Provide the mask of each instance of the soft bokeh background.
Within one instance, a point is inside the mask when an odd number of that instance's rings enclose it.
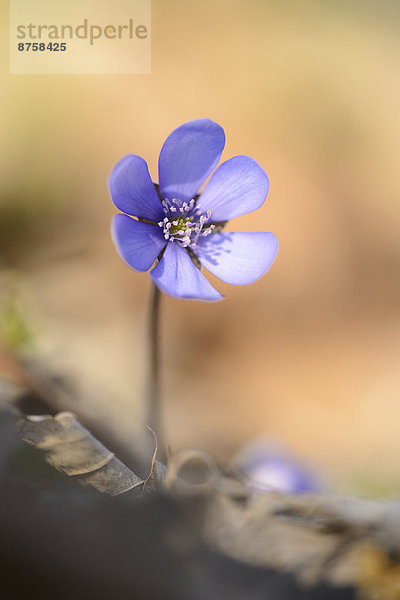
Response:
[[[164,139],[177,125],[194,118],[209,117],[222,125],[228,137],[223,159],[239,154],[250,154],[266,169],[272,186],[263,209],[229,223],[230,230],[273,230],[280,240],[280,254],[268,275],[248,288],[216,283],[226,297],[223,302],[210,304],[166,298],[163,307],[164,409],[170,446],[203,446],[225,460],[245,442],[263,434],[278,440],[293,453],[316,465],[331,483],[342,490],[392,494],[400,491],[400,336],[399,149],[400,143],[399,4],[391,1],[337,0],[218,0],[152,0],[152,74],[147,76],[13,76],[8,74],[8,8],[2,4],[2,31],[0,205],[0,276],[3,296],[16,283],[25,315],[37,335],[37,350],[50,366],[79,381],[87,392],[85,409],[133,440],[142,427],[148,275],[133,272],[118,259],[110,238],[109,223],[114,211],[105,184],[112,165],[127,152],[144,156],[156,181],[158,152]]]

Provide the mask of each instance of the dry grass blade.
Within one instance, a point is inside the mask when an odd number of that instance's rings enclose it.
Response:
[[[149,474],[143,484],[143,493],[151,493],[159,490],[164,487],[165,478],[166,474],[166,468],[164,464],[157,460],[157,456],[159,447],[157,436],[155,432],[149,427],[147,428],[153,436],[154,442],[154,448]]]

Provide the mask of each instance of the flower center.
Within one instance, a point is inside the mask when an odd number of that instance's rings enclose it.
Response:
[[[157,224],[163,228],[164,238],[171,242],[175,241],[184,247],[195,247],[200,236],[208,236],[216,226],[212,224],[207,224],[211,217],[211,211],[207,211],[207,214],[203,214],[200,207],[193,198],[190,202],[183,202],[178,199],[163,199],[162,204],[165,215],[164,219]]]
[[[187,218],[179,217],[179,218],[172,221],[172,225],[169,229],[169,234],[172,235],[177,234],[179,235],[180,230],[184,230],[184,231],[193,223],[192,218]]]

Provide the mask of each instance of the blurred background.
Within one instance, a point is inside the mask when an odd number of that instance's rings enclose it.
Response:
[[[187,120],[209,116],[224,127],[227,138],[223,161],[239,153],[252,156],[265,168],[272,184],[263,209],[229,223],[228,230],[272,230],[280,240],[280,253],[269,274],[249,287],[234,287],[210,278],[227,299],[217,304],[163,298],[163,406],[170,447],[198,446],[210,449],[222,461],[228,460],[244,443],[265,435],[315,467],[337,489],[368,494],[398,494],[400,487],[400,305],[400,202],[399,153],[400,141],[399,4],[393,1],[331,0],[203,0],[152,0],[152,74],[144,76],[60,76],[8,75],[8,8],[2,3],[2,29],[0,205],[0,300],[4,332],[20,320],[34,335],[34,352],[49,367],[78,382],[84,392],[76,411],[91,415],[119,432],[129,443],[143,433],[147,306],[150,287],[149,275],[134,273],[118,258],[110,237],[110,220],[115,211],[105,186],[110,169],[124,154],[135,153],[145,158],[156,182],[158,153],[169,132]],[[0,370],[7,371],[9,362],[4,347],[0,354]]]

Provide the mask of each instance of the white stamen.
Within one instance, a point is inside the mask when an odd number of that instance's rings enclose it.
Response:
[[[211,217],[211,211],[209,210],[204,214],[201,210],[201,206],[197,204],[195,199],[193,198],[188,202],[174,198],[170,200],[166,198],[161,202],[166,216],[158,224],[163,230],[164,238],[171,242],[175,241],[183,247],[195,247],[200,236],[206,237],[211,234],[213,229],[215,229],[215,225],[211,224],[206,226]],[[172,214],[177,213],[180,215],[173,220]],[[172,229],[174,226],[177,230]]]

